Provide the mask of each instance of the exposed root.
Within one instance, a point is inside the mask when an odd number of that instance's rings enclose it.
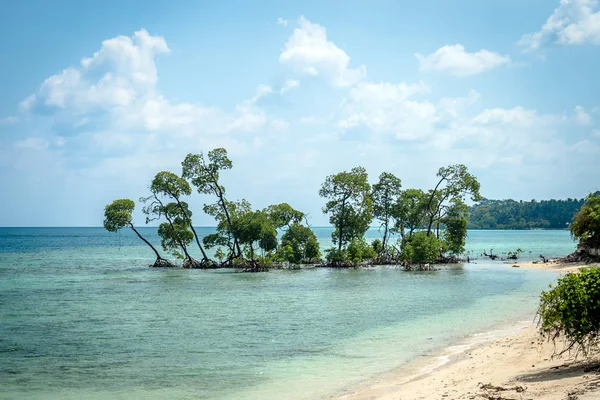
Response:
[[[244,272],[249,272],[253,273],[258,272],[268,272],[269,270],[268,266],[260,263],[254,260],[245,260],[240,263],[236,265],[236,267],[239,271]]]
[[[172,268],[177,267],[177,265],[168,260],[161,258],[157,258],[154,264],[150,265],[150,267],[157,268]]]

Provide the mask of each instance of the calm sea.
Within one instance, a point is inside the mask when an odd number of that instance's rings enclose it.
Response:
[[[392,266],[355,270],[318,269],[247,274],[226,270],[148,269],[154,254],[128,231],[113,235],[100,228],[0,228],[0,399],[133,399],[302,399],[325,398],[380,375],[416,358],[433,354],[459,341],[466,341],[503,324],[532,321],[540,291],[557,278],[554,272],[516,269],[481,258],[470,264],[446,266],[435,272],[405,272]],[[500,254],[522,248],[522,258],[553,257],[570,253],[576,248],[567,231],[471,231],[467,247],[473,259],[485,250]],[[323,246],[330,244],[331,228],[314,228]],[[159,241],[154,228],[140,229],[157,246]],[[377,229],[370,229],[368,238],[379,237]],[[199,228],[204,235],[213,229]]]

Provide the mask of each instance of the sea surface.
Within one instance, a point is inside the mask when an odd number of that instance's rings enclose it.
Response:
[[[469,231],[467,248],[473,263],[444,266],[433,272],[406,272],[390,266],[350,270],[315,269],[283,270],[252,274],[223,270],[152,269],[153,253],[128,230],[113,235],[100,228],[0,228],[0,399],[324,399],[373,379],[416,359],[434,355],[459,342],[466,343],[499,328],[533,320],[540,291],[556,280],[556,272],[519,269],[481,257],[483,250],[501,255],[522,248],[521,259],[562,256],[576,249],[567,231]],[[314,228],[322,246],[331,246],[331,228]],[[149,240],[159,246],[155,228],[139,228]],[[381,235],[375,227],[366,234],[370,240]],[[200,235],[212,232],[212,228],[198,228]]]

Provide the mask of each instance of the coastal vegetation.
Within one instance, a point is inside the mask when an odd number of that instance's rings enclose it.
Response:
[[[411,188],[403,190],[401,179],[389,172],[383,172],[375,184],[370,185],[367,171],[360,166],[328,176],[321,186],[318,194],[326,200],[323,210],[334,228],[332,235],[333,247],[326,250],[323,262],[318,240],[309,226],[305,214],[286,203],[271,205],[261,210],[255,210],[245,198],[234,202],[226,197],[226,188],[221,184],[220,174],[234,167],[224,148],[216,148],[205,154],[188,154],[182,163],[181,176],[169,171],[158,172],[149,185],[150,195],[140,198],[147,223],[158,222],[158,232],[163,249],[182,261],[184,268],[208,268],[231,267],[250,272],[266,271],[269,267],[307,263],[333,267],[353,267],[363,264],[401,264],[407,269],[430,269],[430,263],[454,261],[464,250],[469,209],[464,202],[468,196],[473,201],[481,200],[479,183],[463,164],[458,164],[440,168],[437,174],[438,180],[434,189],[426,191]],[[185,198],[192,195],[192,186],[200,194],[209,198],[202,210],[216,220],[216,232],[200,237],[193,226],[192,213]],[[105,228],[112,232],[127,226],[136,230],[131,221],[135,203],[128,199],[119,199],[105,207]],[[369,243],[363,237],[374,220],[379,221],[382,238]],[[153,266],[174,266],[171,262],[166,261],[151,244],[135,231],[152,249],[157,258]],[[191,255],[190,248],[195,243],[201,254],[199,261]],[[209,257],[207,250],[214,250],[214,260]]]
[[[566,347],[558,353],[573,351],[577,354],[580,352],[585,356],[597,350],[600,343],[600,267],[582,268],[579,273],[570,273],[559,279],[557,284],[549,290],[542,292],[540,306],[538,313],[541,335],[550,340],[555,341],[559,338],[564,337],[566,341]]]
[[[470,214],[467,229],[568,229],[573,217],[585,203],[585,199],[577,199],[569,198],[565,200],[548,200],[536,201],[494,200],[484,199],[470,207]]]
[[[117,199],[105,207],[105,213],[104,226],[107,231],[112,232],[116,232],[124,227],[128,227],[145,243],[152,249],[156,256],[156,259],[152,267],[170,267],[174,266],[171,262],[163,258],[158,251],[147,239],[143,237],[135,227],[132,221],[132,215],[136,203],[129,199]]]
[[[600,267],[582,268],[578,273],[570,273],[559,279],[557,284],[549,290],[542,293],[540,306],[538,313],[540,324],[540,331],[542,336],[554,341],[558,338],[564,336],[567,344],[563,352],[574,350],[576,354],[580,352],[586,355],[597,350],[600,343]],[[580,254],[587,259],[597,259],[598,255],[590,254],[591,249],[600,249],[600,194],[592,193],[586,197],[584,204],[574,217],[570,227],[571,235],[579,241],[578,251],[574,254]]]
[[[571,234],[574,238],[579,240],[580,246],[586,246],[592,248],[600,249],[600,193],[595,193],[589,195],[586,199],[584,204],[579,212],[576,214],[570,227]]]

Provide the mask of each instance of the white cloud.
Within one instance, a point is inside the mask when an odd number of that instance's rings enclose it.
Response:
[[[0,118],[0,125],[8,125],[17,123],[19,120],[19,118],[15,116],[7,116],[9,117]]]
[[[22,110],[30,110],[37,108],[56,109],[83,114],[94,110],[128,106],[138,99],[152,95],[157,81],[157,73],[155,59],[158,54],[168,53],[169,49],[164,39],[159,36],[152,36],[143,29],[130,36],[120,36],[103,41],[100,49],[91,57],[82,59],[79,68],[69,67],[45,80],[37,94],[30,96],[21,103]]]
[[[269,125],[269,131],[276,133],[279,133],[287,131],[289,129],[290,125],[287,121],[281,119],[277,119],[272,121]]]
[[[29,112],[33,107],[36,102],[37,99],[34,93],[23,100],[19,103],[19,110],[22,112]]]
[[[600,130],[597,129],[597,130],[592,131],[591,136],[596,138],[600,138]]]
[[[577,123],[584,126],[590,124],[592,120],[590,114],[588,114],[582,106],[576,106],[574,110],[574,118]]]
[[[300,83],[296,80],[289,80],[285,81],[280,90],[280,94],[283,94],[288,91],[294,89],[298,87]]]
[[[40,151],[45,150],[50,146],[49,142],[43,139],[31,137],[26,139],[15,142],[15,146],[18,148],[34,150]]]
[[[276,23],[279,25],[283,25],[281,26],[287,27],[289,22],[288,20],[280,17],[281,18],[277,18]]]
[[[417,101],[410,99],[415,94],[428,92],[429,88],[421,82],[414,84],[408,84],[404,82],[398,84],[386,83],[376,83],[362,82],[350,91],[347,101],[342,107],[341,112],[343,117],[337,122],[337,126],[345,130],[363,127],[379,134],[394,134],[398,139],[411,140],[420,139],[430,133],[439,117],[437,107],[428,101]]]
[[[510,57],[502,55],[498,53],[483,49],[473,53],[466,52],[463,45],[458,44],[454,45],[447,45],[428,55],[423,55],[416,52],[415,57],[419,60],[421,70],[426,71],[445,72],[457,76],[467,76],[477,74],[496,67],[510,63]]]
[[[536,50],[550,44],[569,45],[574,45],[586,43],[600,44],[600,13],[597,0],[561,0],[559,6],[547,20],[539,31],[522,36],[519,44],[530,50]]]
[[[569,147],[569,151],[585,155],[591,155],[600,154],[600,145],[596,142],[585,139],[583,140],[579,141]]]
[[[344,87],[351,86],[366,77],[366,67],[362,65],[355,69],[349,68],[350,58],[345,52],[327,39],[326,30],[320,25],[312,23],[302,16],[299,20],[299,28],[296,28],[286,43],[284,49],[279,58],[280,63],[288,66],[300,73],[315,76],[321,76],[328,80],[333,86]]]
[[[269,85],[259,85],[253,97],[238,104],[232,112],[226,112],[220,109],[191,103],[176,103],[167,99],[156,91],[157,78],[156,57],[162,53],[169,53],[169,48],[161,36],[152,36],[143,29],[129,37],[121,36],[103,41],[100,49],[91,57],[83,59],[79,68],[70,67],[46,79],[37,94],[30,96],[21,102],[21,110],[33,112],[40,111],[57,113],[62,120],[69,121],[72,127],[84,131],[100,117],[104,130],[118,129],[122,131],[121,136],[146,131],[164,131],[172,139],[178,136],[188,138],[199,133],[220,134],[238,131],[253,131],[265,125],[267,116],[255,104],[261,98],[274,92]],[[111,139],[107,144],[119,142]]]

